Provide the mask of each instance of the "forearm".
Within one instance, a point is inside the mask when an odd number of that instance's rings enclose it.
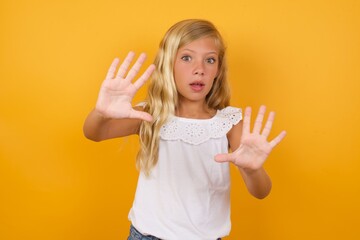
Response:
[[[85,121],[83,128],[84,135],[89,139],[95,141],[100,141],[108,139],[121,137],[128,136],[134,134],[138,134],[142,120],[141,119],[119,118],[118,119],[105,117],[94,108],[89,114]]]
[[[249,192],[255,197],[259,199],[262,199],[266,197],[270,193],[272,185],[270,177],[268,175],[264,169],[265,168],[261,168],[257,170],[251,170],[251,171],[240,168],[239,169],[241,174],[244,180],[246,186]]]
[[[99,112],[94,109],[89,114],[86,119],[84,123],[83,130],[85,137],[91,140],[95,141],[99,141],[104,140],[107,134],[109,126],[108,127],[110,119],[108,118],[103,117]]]

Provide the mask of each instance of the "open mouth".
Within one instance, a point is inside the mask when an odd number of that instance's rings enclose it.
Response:
[[[205,84],[198,82],[200,83],[192,83],[189,85],[194,86],[204,86]]]
[[[201,82],[195,82],[190,84],[191,88],[195,91],[200,91],[204,88],[205,84]]]

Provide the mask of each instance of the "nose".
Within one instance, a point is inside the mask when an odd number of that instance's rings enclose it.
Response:
[[[205,71],[204,67],[204,63],[202,61],[200,62],[195,63],[194,72],[195,75],[202,75],[200,76],[204,75]]]
[[[204,72],[202,71],[197,71],[196,70],[195,75],[202,75],[200,76],[204,75]]]

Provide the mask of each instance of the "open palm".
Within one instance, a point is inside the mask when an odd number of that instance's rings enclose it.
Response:
[[[132,100],[136,93],[151,75],[155,68],[153,64],[149,66],[143,74],[134,82],[132,81],[138,73],[146,58],[146,54],[142,53],[128,72],[128,69],[135,55],[133,52],[129,52],[129,53],[120,66],[116,74],[117,67],[120,61],[118,58],[115,58],[109,69],[106,77],[102,84],[96,105],[96,109],[105,117],[112,118],[136,118],[148,121],[152,120],[152,116],[145,112],[135,110],[132,106]]]
[[[215,157],[216,161],[221,162],[232,162],[237,166],[244,169],[251,170],[255,170],[260,169],[263,165],[268,156],[274,147],[281,142],[281,141],[285,136],[287,132],[283,131],[277,136],[273,140],[269,141],[267,139],[270,133],[274,119],[275,113],[271,111],[262,132],[261,132],[264,115],[266,110],[265,106],[261,106],[259,112],[255,121],[254,127],[252,133],[250,130],[251,110],[250,106],[245,109],[245,114],[243,122],[243,127],[241,139],[239,148],[233,152],[228,154],[220,154]]]

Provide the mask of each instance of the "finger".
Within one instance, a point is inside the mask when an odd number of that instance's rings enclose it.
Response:
[[[262,134],[266,139],[269,136],[273,123],[275,115],[275,113],[274,112],[270,112],[266,123],[264,128],[262,132]]]
[[[259,111],[258,113],[254,124],[253,133],[260,133],[261,127],[262,129],[262,124],[264,117],[266,109],[266,108],[263,104],[261,107],[260,105]]]
[[[243,125],[243,134],[247,134],[250,133],[250,129],[251,113],[251,107],[246,107],[244,116]]]
[[[141,86],[145,85],[144,84],[149,78],[155,69],[155,65],[151,64],[142,75],[137,81],[133,83],[134,87],[138,90]]]
[[[273,148],[279,144],[283,139],[286,135],[287,134],[286,131],[283,131],[269,143],[272,148]]]
[[[145,121],[151,122],[153,119],[153,118],[149,113],[141,111],[140,111],[135,110],[131,111],[129,118],[130,116],[130,118],[141,119]]]
[[[120,67],[117,74],[117,77],[124,78],[125,75],[135,55],[135,53],[131,51],[127,54],[127,55]]]
[[[106,79],[110,79],[114,78],[116,69],[118,64],[120,60],[117,58],[115,58],[112,63],[108,70],[106,77]]]
[[[138,58],[134,65],[133,66],[128,73],[128,75],[126,77],[127,80],[131,81],[137,74],[140,70],[140,69],[144,62],[146,58],[146,54],[144,53],[142,53]]]
[[[217,154],[215,157],[215,161],[222,163],[223,162],[234,162],[234,157],[232,153],[227,153],[229,154]]]

